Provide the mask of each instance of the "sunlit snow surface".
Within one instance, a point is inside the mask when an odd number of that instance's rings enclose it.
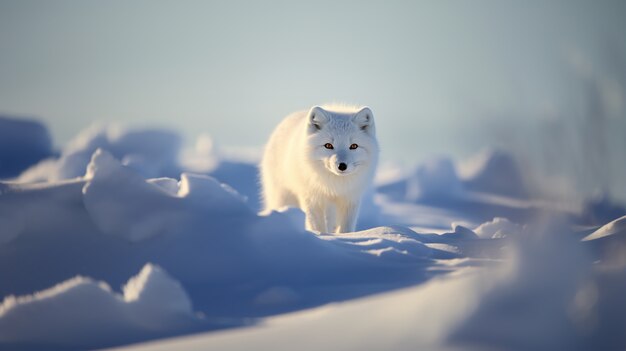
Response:
[[[132,349],[299,350],[432,349],[555,350],[622,349],[626,348],[626,252],[625,211],[621,205],[595,199],[580,204],[564,203],[544,197],[524,182],[525,176],[512,157],[502,151],[488,151],[476,157],[474,165],[461,172],[454,161],[444,158],[432,159],[410,169],[393,172],[381,165],[383,175],[364,200],[358,232],[337,235],[304,231],[304,214],[296,209],[259,217],[258,182],[256,163],[217,153],[206,136],[200,139],[195,150],[181,150],[181,140],[175,132],[160,130],[130,130],[120,127],[91,127],[58,152],[52,152],[46,128],[36,123],[15,125],[15,121],[0,118],[0,131],[11,130],[0,151],[0,174],[10,177],[0,183],[0,291],[4,297],[0,309],[0,349],[87,349],[122,346]]]

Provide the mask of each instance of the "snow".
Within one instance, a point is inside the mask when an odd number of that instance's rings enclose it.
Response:
[[[52,156],[52,141],[49,133],[46,127],[38,121],[19,118],[13,118],[0,115],[0,179],[14,177],[20,174],[23,170],[45,158]]]
[[[486,150],[461,164],[460,169],[461,176],[464,184],[467,189],[474,191],[490,193],[513,197],[524,198],[528,197],[528,193],[523,176],[516,161],[511,155],[501,151],[495,150]]]
[[[357,233],[314,234],[304,230],[304,215],[299,209],[286,209],[260,217],[256,163],[221,152],[206,135],[201,136],[192,150],[181,150],[182,139],[170,130],[128,129],[118,126],[94,126],[81,133],[57,155],[49,154],[9,181],[0,181],[0,294],[4,297],[0,310],[0,349],[85,349],[115,347],[130,349],[343,349],[537,349],[622,349],[626,344],[624,336],[626,247],[623,238],[625,218],[620,205],[603,200],[600,205],[574,210],[554,200],[534,197],[537,191],[524,183],[525,174],[511,155],[495,150],[463,163],[439,156],[407,170],[394,166],[384,170],[375,188],[365,197]],[[599,219],[615,216],[599,224]]]
[[[120,236],[130,241],[140,241],[167,231],[176,231],[188,217],[204,212],[211,216],[238,215],[244,216],[252,214],[244,203],[244,199],[234,190],[227,185],[219,183],[212,177],[182,173],[180,182],[175,186],[175,179],[161,178],[148,182],[130,167],[121,164],[105,151],[96,149],[84,177],[87,181],[82,190],[85,207],[94,222],[103,233]]]
[[[7,346],[36,348],[43,344],[47,348],[91,348],[115,342],[130,342],[161,333],[171,333],[177,331],[197,328],[202,322],[194,316],[190,301],[180,284],[158,267],[147,263],[138,275],[131,278],[123,289],[123,294],[116,294],[108,284],[80,276],[69,279],[50,288],[30,295],[6,297],[0,306],[0,340]],[[66,337],[70,332],[73,337]]]
[[[428,349],[562,350],[621,349],[626,343],[626,337],[622,332],[626,322],[626,305],[621,301],[626,289],[623,271],[606,271],[593,269],[585,252],[573,237],[558,231],[566,228],[539,225],[532,231],[538,231],[538,241],[522,242],[514,246],[514,258],[503,265],[491,266],[481,270],[475,267],[464,267],[465,260],[450,260],[449,264],[458,267],[453,273],[435,278],[427,283],[389,293],[307,311],[269,318],[259,327],[241,329],[216,335],[208,334],[174,339],[157,343],[153,342],[122,348],[129,351],[178,349],[193,350],[207,349],[234,350],[258,349],[301,350],[335,349],[344,350],[383,349],[403,350]],[[559,233],[554,237],[549,233]]]
[[[448,158],[440,158],[431,160],[419,165],[412,176],[408,180],[406,192],[406,198],[411,201],[422,200],[431,201],[442,198],[453,198],[459,195],[462,190],[462,186],[457,176],[454,164]]]
[[[82,132],[76,137],[63,149],[59,158],[30,168],[20,176],[19,180],[28,182],[39,181],[54,181],[75,178],[84,175],[86,167],[90,161],[92,154],[99,148],[105,149],[125,164],[147,176],[155,176],[159,174],[173,175],[177,170],[170,169],[176,165],[176,158],[179,152],[181,140],[177,134],[169,131],[152,129],[144,130],[129,130],[118,125],[108,126],[95,125]]]
[[[623,216],[602,226],[602,227],[598,229],[591,234],[585,237],[583,240],[584,241],[594,240],[611,236],[615,236],[619,235],[623,236],[626,235],[626,216]]]
[[[497,217],[492,221],[483,223],[475,229],[475,233],[482,238],[502,238],[508,236],[519,235],[523,229],[521,226],[508,220],[507,218]]]
[[[409,202],[429,207],[458,212],[455,216],[461,216],[477,225],[497,217],[501,217],[520,222],[526,221],[548,209],[535,199],[528,196],[528,190],[524,184],[522,175],[512,155],[502,151],[486,151],[468,160],[455,162],[443,156],[427,160],[408,173],[400,176],[390,177],[378,187],[377,192],[393,202]],[[554,203],[547,208],[555,208]]]
[[[529,232],[533,233],[530,238],[518,237],[519,241],[512,247],[514,257],[508,270],[494,288],[482,295],[476,309],[448,337],[456,344],[467,344],[498,349],[537,350],[563,350],[620,349],[626,346],[626,338],[621,331],[626,325],[626,304],[621,300],[626,292],[626,281],[624,277],[624,266],[607,269],[605,265],[607,257],[599,256],[593,257],[587,247],[581,244],[565,223],[552,222],[532,224]],[[592,264],[595,258],[604,263],[599,265]]]
[[[155,343],[147,343],[122,349],[131,351],[184,349],[189,351],[210,349],[221,350],[319,350],[323,349],[338,350],[386,350],[442,349],[436,346],[445,341],[447,331],[456,320],[469,313],[477,299],[477,290],[471,272],[465,272],[454,279],[437,279],[425,286],[420,286],[337,305],[326,306],[316,309],[268,319],[262,326],[237,330],[216,335],[201,335]],[[454,298],[459,291],[464,291],[462,299]]]

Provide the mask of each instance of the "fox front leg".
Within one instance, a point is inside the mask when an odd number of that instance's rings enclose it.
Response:
[[[347,200],[339,201],[337,207],[337,222],[338,226],[337,231],[339,233],[354,232],[355,230],[357,217],[358,215],[360,202],[359,199],[353,200]]]
[[[328,231],[328,233],[335,233],[337,228],[337,208],[335,204],[335,203],[329,201],[325,206],[325,217],[326,227]]]
[[[306,218],[305,223],[306,229],[310,231],[314,231],[322,233],[327,233],[328,229],[326,225],[324,209],[320,204],[314,203],[304,203],[301,207],[305,213]]]

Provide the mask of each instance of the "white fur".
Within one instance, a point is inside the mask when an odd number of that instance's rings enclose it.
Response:
[[[343,105],[314,106],[308,111],[296,112],[286,117],[273,132],[266,147],[261,164],[262,193],[265,213],[285,207],[299,207],[306,213],[306,229],[320,232],[350,232],[354,231],[362,195],[370,185],[374,175],[378,159],[379,150],[375,134],[374,116],[369,108]],[[343,172],[339,170],[340,162],[348,166]],[[333,144],[334,150],[324,148],[326,143]],[[349,148],[351,144],[359,145],[354,151]]]

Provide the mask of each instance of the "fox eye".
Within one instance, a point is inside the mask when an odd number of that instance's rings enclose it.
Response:
[[[351,150],[357,149],[358,147],[358,145],[356,144],[351,144],[349,148]]]
[[[333,145],[329,143],[325,143],[327,144],[324,144],[324,147],[327,149],[334,149]]]

